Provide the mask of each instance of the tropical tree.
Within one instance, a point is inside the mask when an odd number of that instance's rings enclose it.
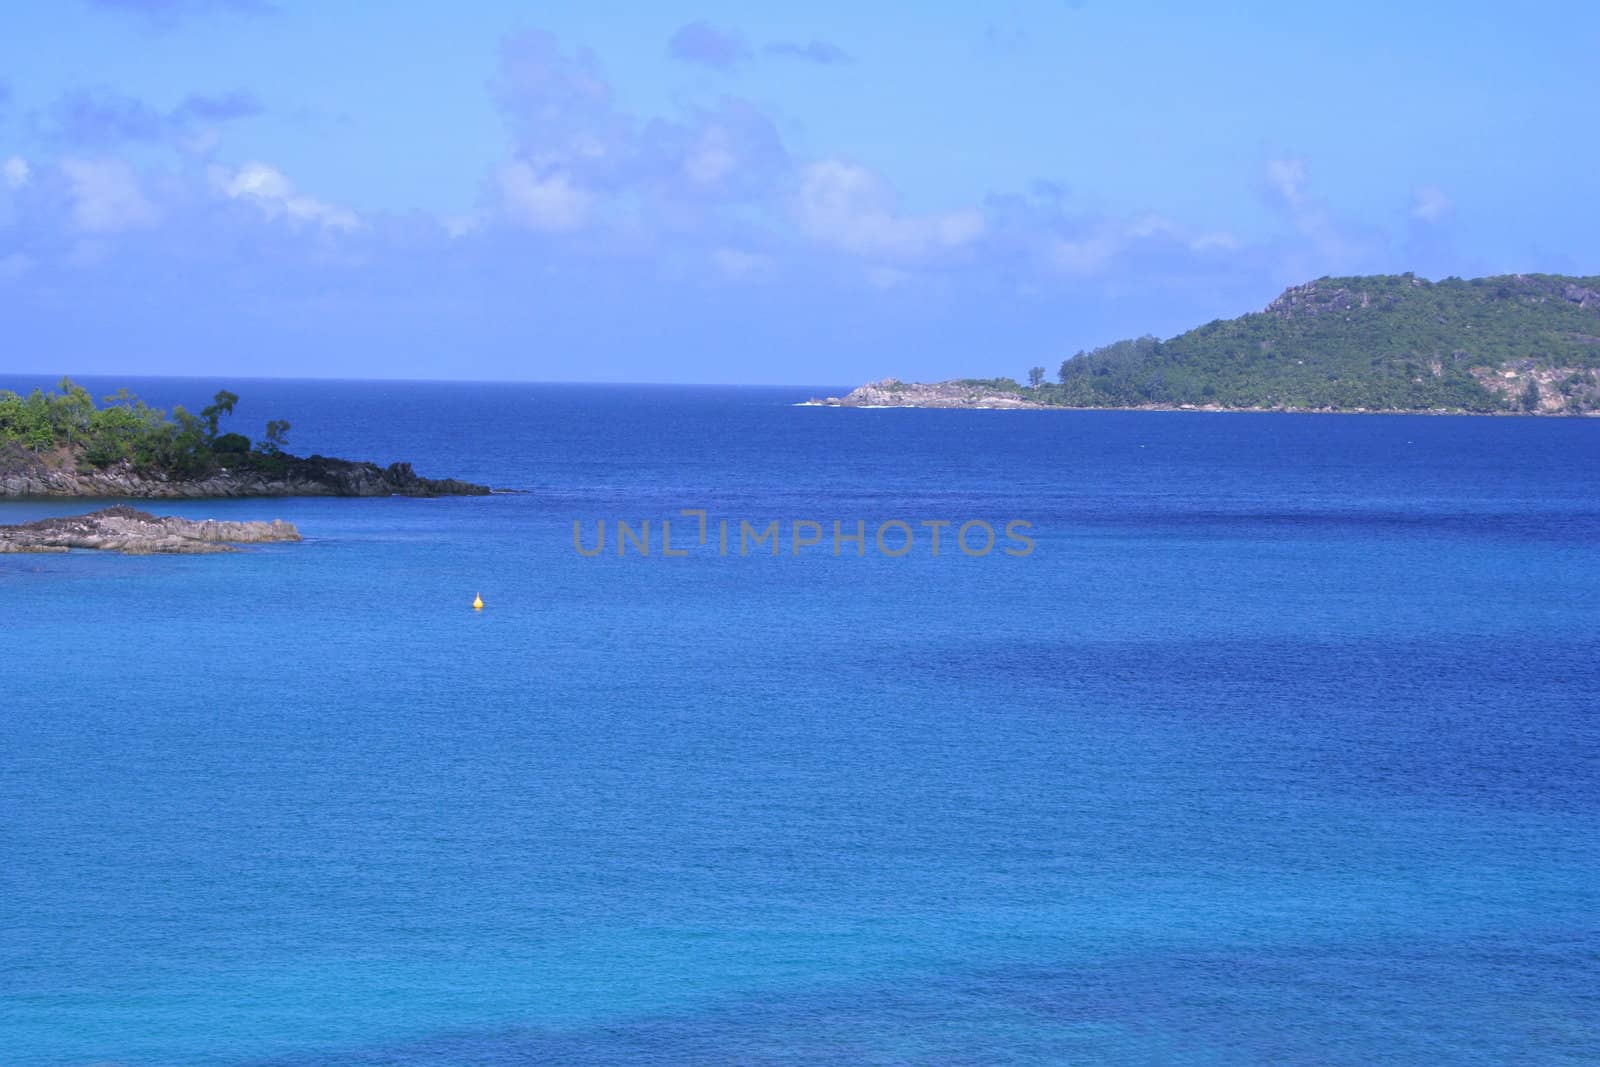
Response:
[[[257,450],[264,454],[273,455],[281,454],[287,444],[287,434],[291,427],[289,422],[285,420],[271,420],[266,425],[265,436],[263,440],[257,444]]]
[[[63,377],[57,387],[62,395],[51,398],[51,422],[53,427],[69,446],[80,440],[89,429],[96,408],[92,397],[88,391],[68,378]]]
[[[219,430],[218,422],[222,415],[231,415],[240,397],[227,390],[221,390],[215,394],[213,404],[209,405],[201,410],[200,415],[206,424],[208,438],[215,438]]]

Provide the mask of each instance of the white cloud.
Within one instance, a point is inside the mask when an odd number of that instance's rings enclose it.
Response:
[[[576,230],[586,222],[594,200],[594,195],[577,185],[565,174],[558,172],[542,175],[526,162],[515,162],[503,166],[499,173],[499,183],[508,213],[513,220],[534,229],[555,232]]]
[[[120,160],[63,159],[60,166],[69,183],[72,199],[72,219],[77,228],[85,232],[100,233],[153,225],[158,213],[141,190],[137,176],[130,165]]]
[[[27,184],[31,176],[31,169],[27,161],[19,156],[11,156],[0,163],[0,177],[8,188],[17,189]]]
[[[439,221],[448,235],[452,238],[461,238],[477,232],[483,227],[483,219],[473,213],[456,213],[442,216]]]
[[[1056,241],[1051,251],[1052,258],[1056,265],[1068,273],[1086,275],[1095,273],[1109,262],[1123,246],[1124,241],[1120,235],[1107,231],[1102,231],[1082,238]]]
[[[1226,231],[1196,231],[1181,223],[1158,214],[1147,214],[1122,225],[1121,232],[1127,237],[1135,240],[1156,239],[1165,239],[1182,245],[1191,251],[1225,250],[1238,247],[1239,241],[1234,235]]]
[[[1362,235],[1336,220],[1323,200],[1308,193],[1309,169],[1303,158],[1270,159],[1266,165],[1267,184],[1277,203],[1297,231],[1308,241],[1315,256],[1315,270],[1321,274],[1351,268],[1362,262],[1368,251],[1367,242]]]
[[[759,276],[767,272],[771,265],[771,257],[731,247],[719,247],[712,251],[712,262],[726,276],[737,279],[745,279]]]
[[[1224,231],[1195,231],[1162,215],[1148,214],[1128,221],[1106,220],[1086,234],[1056,240],[1050,248],[1050,259],[1060,269],[1070,274],[1091,275],[1099,273],[1117,257],[1143,243],[1162,242],[1169,248],[1176,246],[1197,254],[1233,250],[1239,246],[1238,238]]]
[[[822,160],[803,168],[796,208],[801,227],[816,241],[856,254],[913,259],[970,244],[984,234],[986,220],[978,210],[925,215],[902,215],[892,189],[875,173],[863,167],[837,160]]]
[[[1411,213],[1413,217],[1428,222],[1437,222],[1450,213],[1453,207],[1451,200],[1443,190],[1436,186],[1421,186],[1415,190],[1413,205]]]
[[[1219,251],[1232,251],[1241,247],[1241,242],[1238,237],[1228,231],[1210,231],[1197,234],[1189,238],[1188,243],[1189,249],[1196,252]]]
[[[1302,210],[1306,204],[1304,188],[1307,178],[1307,167],[1304,159],[1296,158],[1271,159],[1265,164],[1268,184],[1291,211]]]
[[[254,203],[269,217],[284,217],[292,223],[313,223],[333,230],[354,230],[361,225],[360,218],[354,211],[299,194],[291,181],[277,169],[265,163],[249,162],[231,174],[224,169],[214,172],[218,184],[227,197]]]
[[[293,186],[283,174],[270,166],[259,163],[247,163],[226,181],[224,189],[230,198],[247,197],[269,201],[283,200],[294,194]]]
[[[713,186],[738,165],[738,158],[733,149],[726,131],[719,127],[713,126],[704,131],[698,143],[684,159],[683,170],[686,177],[697,186]]]
[[[878,290],[888,290],[896,288],[908,282],[912,276],[909,272],[897,268],[882,266],[874,266],[867,269],[866,275],[868,284]]]

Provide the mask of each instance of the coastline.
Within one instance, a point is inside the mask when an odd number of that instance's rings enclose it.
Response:
[[[1092,406],[1028,403],[1004,405],[969,404],[861,404],[813,400],[794,403],[793,407],[851,409],[858,410],[911,410],[1111,412],[1175,413],[1194,414],[1257,414],[1381,416],[1394,416],[1587,419],[1600,417],[1600,411],[1584,412],[1549,412],[1473,411],[1458,409],[1378,409],[1271,407],[1231,407],[1186,405]]]
[[[1341,407],[1311,407],[1287,405],[1234,406],[1212,403],[1072,404],[1041,402],[1030,397],[1026,388],[1009,381],[972,379],[925,383],[886,378],[862,385],[842,396],[812,397],[793,406],[869,409],[924,409],[1022,411],[1085,411],[1379,415],[1560,417],[1591,417],[1600,415],[1600,409],[1584,411],[1545,407],[1532,410],[1473,410],[1457,407],[1397,408]]]
[[[418,475],[409,462],[394,462],[386,466],[319,455],[298,456],[285,450],[290,422],[269,419],[264,437],[257,441],[222,428],[221,419],[232,415],[240,396],[225,389],[216,392],[212,403],[193,415],[179,404],[170,410],[150,406],[123,387],[98,404],[87,388],[64,376],[52,390],[36,388],[26,396],[0,389],[0,498],[104,498],[117,499],[330,496],[334,497],[488,495],[491,488],[451,478],[431,479]]]
[[[102,468],[80,465],[78,455],[66,448],[36,453],[13,446],[0,449],[0,500],[56,499],[71,498],[120,500],[155,499],[272,498],[306,496],[357,497],[406,496],[410,497],[473,496],[490,495],[490,487],[453,479],[431,479],[416,474],[410,463],[395,463],[383,468],[374,463],[321,457],[280,457],[270,466],[241,469],[222,467],[187,477],[170,471],[141,469],[125,461]]]

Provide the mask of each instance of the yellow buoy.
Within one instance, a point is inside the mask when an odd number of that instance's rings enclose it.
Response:
[[[475,594],[475,598],[472,604],[473,610],[482,610],[484,606],[484,602],[481,598],[481,594]]]

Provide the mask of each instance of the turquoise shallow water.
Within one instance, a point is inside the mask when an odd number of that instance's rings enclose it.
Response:
[[[1600,1060],[1600,637],[1600,423],[1557,420],[822,410],[790,407],[811,390],[236,382],[246,429],[283,414],[297,449],[394,460],[527,492],[484,499],[182,502],[161,511],[296,521],[308,540],[219,558],[0,557],[0,1062],[26,1064],[984,1063],[1589,1063]],[[685,507],[754,522],[1023,518],[1035,524],[1032,556],[833,556],[826,545],[792,557],[582,558],[572,550],[571,521],[670,519]],[[140,382],[152,399],[198,404],[212,383]],[[68,503],[0,504],[0,522],[82,509]]]

